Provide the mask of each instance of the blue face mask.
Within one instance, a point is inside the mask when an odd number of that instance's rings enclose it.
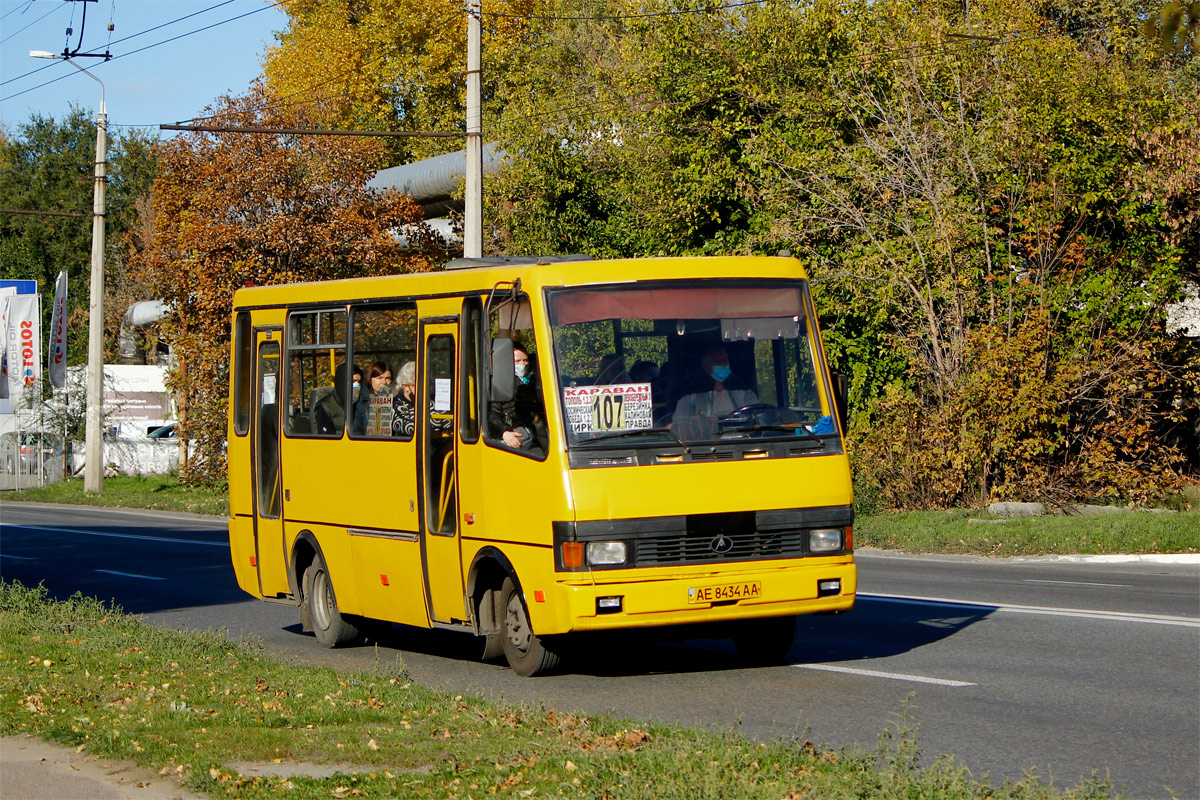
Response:
[[[723,382],[729,378],[731,374],[731,370],[729,366],[721,365],[714,365],[711,374],[715,381]]]

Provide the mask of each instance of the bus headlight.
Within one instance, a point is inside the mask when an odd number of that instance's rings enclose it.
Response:
[[[587,560],[590,565],[618,565],[626,562],[627,554],[626,542],[621,541],[595,541],[586,543]]]
[[[810,529],[809,536],[809,551],[813,553],[832,552],[843,549],[843,531],[839,528]]]

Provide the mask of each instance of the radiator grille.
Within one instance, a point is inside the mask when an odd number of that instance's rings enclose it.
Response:
[[[722,537],[690,535],[663,535],[638,539],[636,543],[636,562],[638,566],[646,566],[703,563],[719,563],[778,558],[793,558],[805,555],[804,543],[806,531],[802,530],[740,533],[723,536],[731,543],[725,552],[716,552],[713,543]]]

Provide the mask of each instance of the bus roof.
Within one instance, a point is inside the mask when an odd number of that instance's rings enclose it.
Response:
[[[237,291],[233,299],[234,308],[272,307],[395,297],[400,298],[485,292],[497,284],[520,279],[523,289],[530,292],[548,286],[583,286],[651,280],[699,278],[807,278],[802,265],[791,255],[774,256],[717,256],[671,257],[606,260],[551,261],[547,263],[516,263],[394,275],[244,288]]]

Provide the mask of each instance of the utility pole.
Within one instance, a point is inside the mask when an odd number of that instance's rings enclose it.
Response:
[[[468,19],[467,40],[466,153],[464,233],[464,256],[468,258],[482,258],[482,141],[480,76],[481,66],[481,0],[467,0]]]
[[[66,55],[58,55],[45,51],[30,51],[30,56],[64,61],[100,84],[101,96],[97,120],[97,135],[94,171],[93,211],[89,312],[89,326],[86,395],[85,453],[85,476],[84,487],[86,492],[101,492],[103,487],[103,433],[102,429],[103,375],[103,312],[105,239],[106,141],[107,120],[104,83],[90,72],[77,64]]]
[[[102,92],[97,121],[97,138],[94,177],[93,206],[93,222],[90,283],[88,355],[86,398],[85,458],[85,492],[101,492],[103,487],[103,433],[102,429],[104,316],[103,307],[105,277],[104,273],[106,200],[106,135],[107,117],[102,82]]]

